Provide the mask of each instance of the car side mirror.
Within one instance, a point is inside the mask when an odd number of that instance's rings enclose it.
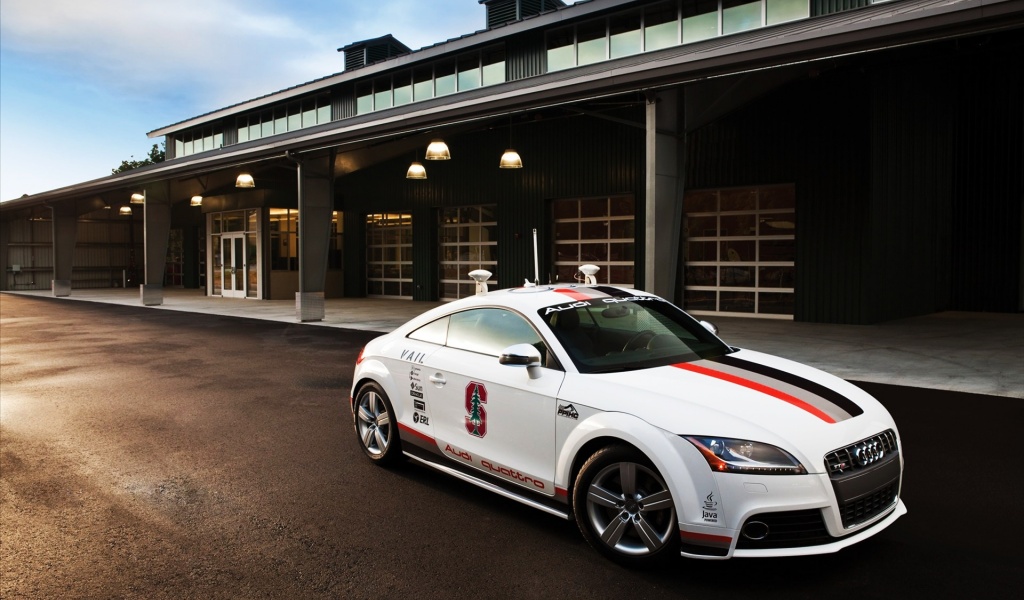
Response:
[[[515,366],[526,367],[531,379],[535,379],[540,376],[541,355],[538,349],[532,345],[528,344],[515,344],[504,349],[499,358],[499,364],[510,366]]]
[[[718,335],[720,329],[716,325],[708,321],[702,320],[701,319],[700,323],[703,327],[713,334]]]

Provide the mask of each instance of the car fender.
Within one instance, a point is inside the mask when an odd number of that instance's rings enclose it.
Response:
[[[679,436],[670,433],[634,416],[619,412],[597,412],[579,420],[566,435],[565,440],[559,447],[555,474],[556,488],[565,490],[571,501],[571,490],[574,483],[573,465],[581,466],[588,457],[580,455],[591,442],[597,440],[619,440],[635,447],[647,457],[665,480],[672,494],[680,524],[690,521],[712,526],[724,526],[724,520],[719,521],[717,516],[709,521],[701,512],[709,496],[721,506],[721,494],[707,462],[691,444]],[[587,412],[587,407],[579,407],[581,415]],[[588,455],[597,449],[587,449],[584,453]]]
[[[353,402],[359,387],[368,381],[372,381],[380,385],[389,398],[397,417],[401,416],[402,408],[401,403],[397,402],[399,389],[393,377],[381,360],[370,358],[360,363],[354,376],[351,395]]]

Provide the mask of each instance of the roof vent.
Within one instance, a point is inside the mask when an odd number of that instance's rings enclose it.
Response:
[[[353,70],[394,57],[409,54],[412,50],[389,34],[384,36],[367,40],[356,41],[337,50],[345,53],[345,71]]]
[[[528,17],[535,16],[541,13],[566,6],[564,0],[479,0],[480,3],[485,5],[487,10],[487,28],[489,29]]]

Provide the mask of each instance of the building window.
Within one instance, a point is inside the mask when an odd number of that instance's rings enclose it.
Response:
[[[173,138],[176,158],[217,149],[223,146],[223,135],[219,127],[208,126],[189,130],[175,134]]]
[[[299,210],[293,209],[271,208],[269,219],[271,263],[271,269],[279,271],[298,271],[299,267],[298,234]],[[342,269],[343,227],[343,220],[342,213],[333,210],[332,217],[330,238],[328,242],[328,269]]]
[[[237,120],[237,141],[240,143],[280,134],[324,123],[331,122],[331,103],[327,94],[292,102],[256,113],[241,116]]]
[[[686,248],[684,307],[693,314],[710,314],[791,318],[794,313],[795,262],[795,189],[793,185],[773,186],[694,191],[687,193],[684,199],[686,222],[684,232]]]
[[[294,209],[271,208],[269,219],[271,266],[271,270],[288,271],[298,271],[298,211]]]
[[[357,83],[355,90],[357,115],[464,91],[504,82],[506,78],[504,47],[496,46],[482,51],[461,55],[455,60],[448,60],[379,78],[369,82],[365,81]]]
[[[496,286],[497,274],[497,239],[496,204],[470,207],[448,208],[439,211],[439,266],[440,296],[441,300],[453,300],[475,294],[475,282],[467,275],[472,270],[485,269],[493,274],[488,284]]]
[[[692,3],[683,4],[682,33],[682,40],[684,44],[691,43],[719,36],[719,23],[718,0],[698,0]],[[806,5],[808,0],[798,0]]]
[[[644,12],[644,29],[645,51],[652,51],[673,46],[679,44],[678,33],[678,12],[677,5],[675,1],[663,3],[649,7]]]
[[[412,299],[412,218],[411,214],[395,213],[371,214],[366,216],[367,255],[367,296]]]
[[[578,266],[585,264],[593,264],[601,268],[596,277],[599,283],[631,287],[635,285],[635,203],[632,195],[612,197],[558,200],[553,203],[554,223],[554,250],[557,281],[570,283],[576,280]]]
[[[602,61],[704,40],[714,37],[810,17],[810,0],[693,0],[685,2],[667,0],[651,4],[640,11],[636,9],[577,25],[561,27],[546,33],[547,73]]]

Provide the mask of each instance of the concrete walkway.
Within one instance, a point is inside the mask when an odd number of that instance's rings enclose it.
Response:
[[[1019,398],[1024,399],[1024,314],[946,312],[872,325],[837,325],[723,317],[711,319],[719,326],[721,338],[732,345],[770,353],[818,367],[846,379]],[[378,299],[327,299],[325,320],[305,325],[386,332],[439,303]],[[145,308],[210,314],[296,323],[295,301],[226,299],[203,296],[198,290],[165,289],[163,305]],[[74,289],[71,296],[58,300],[87,301],[142,307],[138,291],[119,289]],[[52,298],[50,291],[21,291],[12,293]]]

